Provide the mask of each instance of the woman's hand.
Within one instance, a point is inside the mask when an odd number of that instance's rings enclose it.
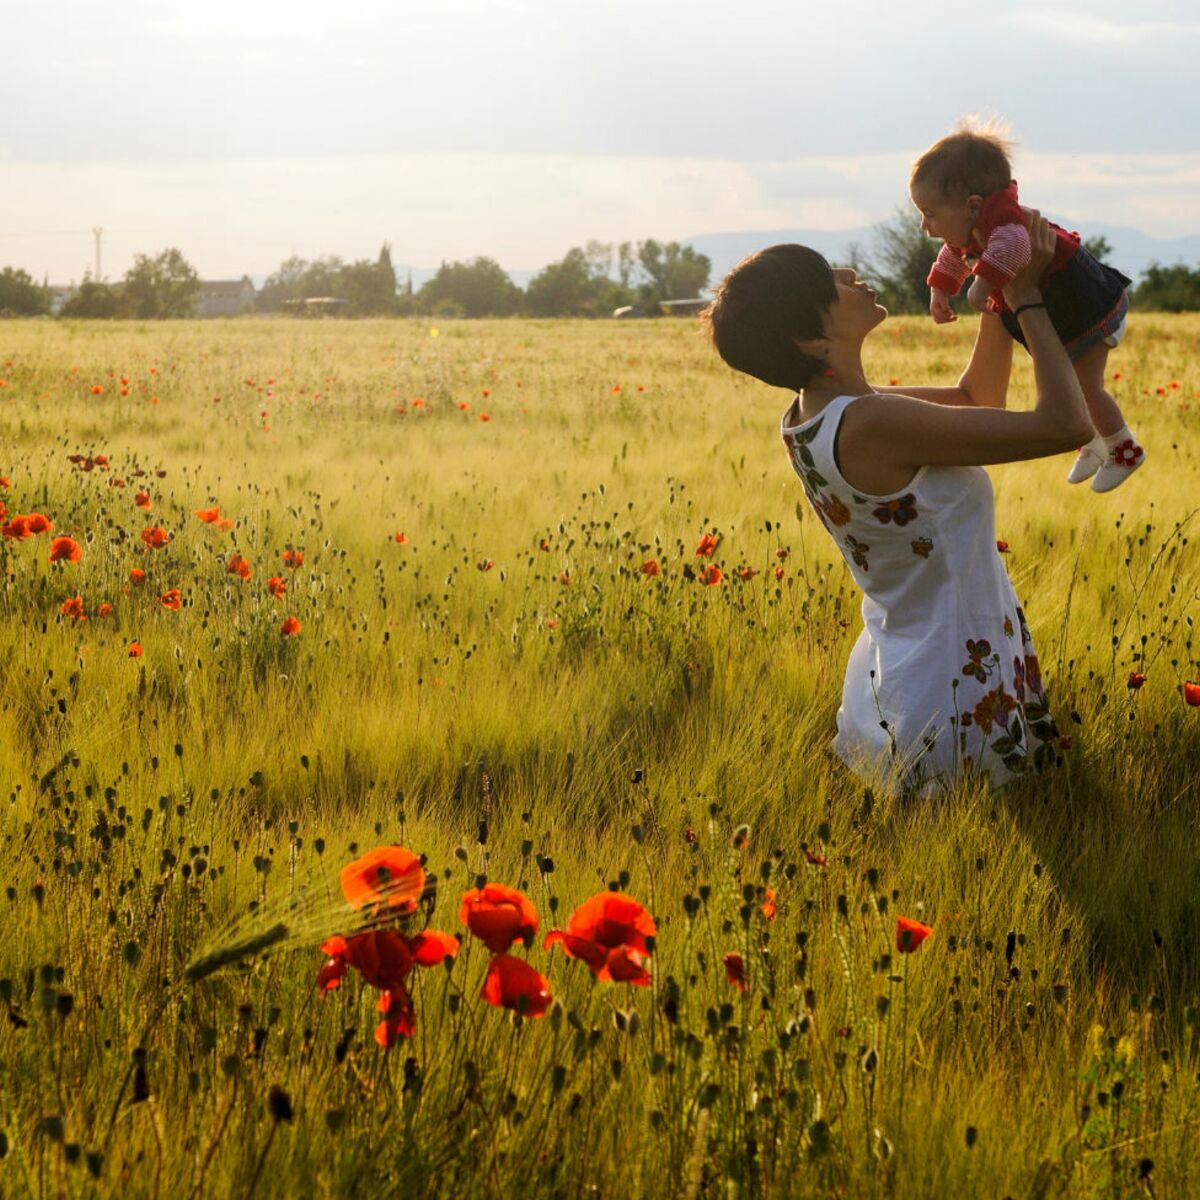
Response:
[[[1005,299],[1010,308],[1014,309],[1025,303],[1035,303],[1041,300],[1040,279],[1053,258],[1056,242],[1055,234],[1048,221],[1043,218],[1038,210],[1027,210],[1027,226],[1031,247],[1031,255],[1028,264],[1020,270],[1003,290]]]

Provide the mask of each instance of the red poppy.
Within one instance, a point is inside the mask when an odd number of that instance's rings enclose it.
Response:
[[[896,942],[897,950],[901,953],[909,953],[917,949],[921,944],[933,931],[931,927],[920,922],[898,915],[896,930]]]
[[[303,564],[304,559],[304,555],[303,551],[297,551],[289,549],[285,549],[282,554],[282,558],[284,562],[290,569],[294,570]]]
[[[133,568],[130,573],[131,582],[135,585],[141,585],[145,580],[146,576],[144,570],[140,568]]]
[[[102,602],[98,607],[96,611],[96,616],[99,618],[106,618],[111,616],[113,610],[111,604],[107,602]]]
[[[411,1038],[415,1032],[416,1024],[415,1012],[411,998],[403,985],[399,985],[388,990],[381,996],[377,1006],[379,1011],[384,1014],[384,1018],[377,1026],[374,1033],[374,1039],[381,1047],[389,1048],[402,1038]]]
[[[86,615],[84,609],[84,604],[80,596],[75,596],[64,601],[60,608],[60,613],[77,621],[86,619]]]
[[[394,535],[394,541],[398,544],[402,545],[407,544],[409,539],[404,532],[397,531]]]
[[[730,952],[722,956],[728,982],[740,992],[744,992],[746,988],[745,970],[743,956],[737,952]]]
[[[542,538],[539,543],[539,549],[544,552],[549,551],[550,549],[550,543],[548,539]]]
[[[460,411],[467,411],[469,407],[468,403],[464,401],[458,402],[458,407]]]
[[[83,553],[82,547],[72,538],[65,536],[61,536],[52,540],[50,550],[49,561],[53,563],[63,561],[73,563],[80,561]]]
[[[172,588],[161,595],[160,602],[162,606],[173,611],[179,611],[181,607],[181,591],[177,588]]]
[[[997,551],[1000,553],[1008,553],[1010,548],[1008,543],[1001,539],[996,542]]]
[[[516,940],[522,940],[529,944],[536,933],[538,926],[538,915],[533,903],[520,891],[497,883],[488,883],[484,887],[468,891],[463,897],[460,908],[460,919],[474,935],[484,942],[493,954],[505,954]]]
[[[135,505],[149,512],[152,507],[151,499],[148,493],[144,491],[139,491],[135,496]]]
[[[764,918],[769,921],[774,920],[776,916],[776,894],[773,888],[766,888],[764,901],[761,907],[761,911]]]
[[[370,851],[344,867],[339,875],[344,898],[355,910],[370,905],[387,906],[405,912],[414,912],[425,885],[425,873],[417,856],[407,849],[399,846],[383,846]]]
[[[1127,687],[1131,690],[1137,690],[1141,688],[1146,681],[1146,675],[1142,672],[1131,672],[1127,680]]]
[[[660,573],[660,565],[657,559],[652,558],[643,562],[640,569],[642,574],[652,577],[657,577]]]
[[[1200,707],[1200,683],[1187,681],[1183,686],[1184,699],[1187,705],[1194,707]]]
[[[774,576],[777,581],[783,579],[785,574],[785,569],[781,566],[777,566],[774,570]]]
[[[709,564],[705,569],[702,577],[702,581],[705,586],[715,586],[720,584],[724,578],[723,573],[719,567],[715,564]]]
[[[478,571],[485,572],[492,570],[495,566],[494,560],[485,558],[476,563]]]
[[[748,566],[739,567],[739,576],[744,580],[750,580],[759,573],[757,570]]]
[[[583,959],[599,980],[612,979],[647,986],[650,978],[643,964],[649,953],[646,939],[656,935],[656,925],[649,913],[635,900],[619,893],[601,892],[586,901],[570,915],[565,931],[553,929],[544,941],[544,948],[548,949],[556,942],[561,944],[569,957]]]
[[[488,972],[480,995],[488,1004],[508,1008],[528,1018],[542,1017],[552,1002],[547,979],[522,959],[506,954],[497,954],[490,961]]]
[[[169,535],[166,530],[158,526],[152,526],[143,529],[141,536],[143,541],[152,548],[157,549],[161,548],[166,545],[169,540]]]
[[[277,598],[282,598],[287,589],[287,585],[281,576],[275,575],[268,580],[266,585],[267,589],[271,595]]]
[[[250,565],[246,559],[239,553],[235,553],[228,558],[227,567],[227,572],[238,575],[244,581],[250,579],[252,572]]]
[[[786,560],[790,552],[785,548],[780,548],[776,550],[776,557],[781,561]]]
[[[0,489],[6,490],[10,488],[10,480],[5,476],[0,475]]]
[[[568,572],[563,572],[559,578],[560,585],[569,586],[571,583],[571,578]]]
[[[128,656],[132,658],[137,658],[141,657],[143,653],[143,649],[140,643],[135,641],[130,644],[128,651]]]
[[[104,390],[102,386],[97,384],[98,385],[92,385],[89,392],[93,395],[102,395]]]
[[[814,866],[823,867],[827,866],[827,857],[822,855],[817,854],[805,847],[805,854],[807,862]]]
[[[695,556],[703,556],[710,557],[716,550],[718,543],[718,539],[711,533],[705,532],[696,547],[695,552]]]
[[[485,412],[481,412],[479,415],[479,419],[484,422],[489,422],[491,418],[489,413]]]
[[[221,520],[219,505],[208,509],[195,510],[195,516],[205,523],[216,524]]]
[[[35,535],[50,532],[53,528],[53,523],[43,514],[35,512],[29,515],[27,519],[29,533]]]
[[[299,633],[302,628],[302,623],[293,615],[289,615],[283,622],[281,626],[281,632],[283,636],[293,636]]]

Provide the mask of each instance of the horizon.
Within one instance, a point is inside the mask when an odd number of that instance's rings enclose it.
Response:
[[[733,25],[713,0],[684,5],[678,0],[599,0],[587,9],[561,10],[546,0],[446,0],[437,10],[396,9],[377,0],[356,0],[334,15],[312,0],[239,7],[234,0],[216,0],[201,14],[183,0],[115,0],[100,11],[77,0],[62,0],[52,13],[30,7],[10,17],[12,41],[26,47],[0,85],[0,93],[23,118],[0,137],[7,192],[0,211],[0,261],[61,287],[94,268],[93,227],[102,227],[102,276],[119,280],[137,254],[178,247],[204,279],[266,277],[287,257],[374,258],[386,240],[396,262],[418,268],[485,255],[514,272],[537,270],[587,241],[680,241],[707,234],[795,229],[850,230],[876,225],[904,203],[910,161],[968,108],[1007,116],[1017,141],[1013,165],[1025,201],[1081,226],[1100,223],[1166,239],[1200,234],[1200,129],[1194,123],[1189,64],[1200,45],[1200,23],[1181,2],[1157,0],[1133,18],[1112,0],[997,12],[991,24],[1007,55],[1003,72],[978,69],[958,101],[932,78],[942,11],[923,0],[898,13],[878,0],[826,13],[801,13],[779,0],[754,0]],[[92,82],[64,90],[47,83],[46,62],[63,76]],[[1113,79],[1139,79],[1113,104]]]

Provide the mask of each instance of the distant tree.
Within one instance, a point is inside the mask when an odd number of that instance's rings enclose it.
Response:
[[[1102,235],[1097,235],[1089,238],[1082,238],[1081,247],[1098,260],[1103,261],[1113,252],[1113,245]]]
[[[707,256],[697,253],[693,247],[673,242],[663,245],[652,238],[638,244],[636,254],[640,277],[637,292],[638,303],[649,309],[657,308],[659,301],[697,298],[708,283],[711,270],[711,261]]]
[[[0,273],[0,316],[20,316],[39,315],[48,311],[49,305],[48,291],[45,287],[37,285],[32,278],[25,270],[6,267]]]
[[[1134,293],[1134,302],[1139,309],[1152,309],[1171,312],[1192,311],[1200,310],[1200,265],[1194,270],[1182,263],[1164,266],[1154,262],[1144,271]]]
[[[281,310],[285,301],[301,298],[302,293],[303,280],[309,265],[306,260],[294,255],[283,261],[277,271],[268,276],[263,286],[257,293],[255,299],[255,307],[259,312],[277,312]]]
[[[520,306],[522,293],[499,264],[490,258],[478,257],[466,262],[442,263],[437,273],[421,287],[419,294],[419,306],[423,312],[472,317],[513,315]]]
[[[142,254],[135,255],[133,266],[125,274],[123,294],[123,308],[128,315],[139,318],[158,319],[180,318],[193,315],[200,287],[199,278],[195,270],[177,249],[170,248],[152,257]]]
[[[873,246],[865,253],[858,248],[859,259],[864,275],[876,288],[881,303],[892,313],[915,313],[928,311],[929,289],[925,281],[940,247],[921,230],[921,217],[916,211],[906,206],[895,209],[892,218],[873,227]]]
[[[630,302],[629,290],[608,275],[612,261],[612,247],[592,241],[584,249],[572,248],[559,263],[549,265],[529,282],[525,295],[525,310],[533,316],[607,316],[617,307]]]
[[[122,314],[123,304],[122,288],[95,281],[86,275],[79,288],[64,304],[59,315],[64,318],[73,319],[112,319]]]
[[[365,259],[342,265],[336,272],[330,282],[330,291],[324,294],[333,294],[348,301],[350,315],[389,315],[396,311],[396,284],[394,270],[391,265],[389,249],[386,242],[378,259],[374,262]]]

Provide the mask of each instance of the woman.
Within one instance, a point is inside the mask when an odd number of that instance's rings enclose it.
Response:
[[[804,489],[863,591],[864,627],[848,663],[834,747],[863,779],[893,791],[933,793],[968,772],[984,772],[995,784],[1052,759],[1057,730],[1047,708],[1032,640],[996,546],[993,491],[982,464],[1025,460],[1074,450],[1092,435],[1080,383],[1046,313],[1037,282],[1053,253],[1054,235],[1046,220],[1030,214],[1031,262],[1004,291],[1034,359],[1038,403],[1030,412],[1004,410],[1013,347],[997,316],[984,314],[967,368],[956,387],[873,387],[861,366],[863,340],[888,314],[853,270],[833,269],[816,253],[801,246],[774,246],[740,263],[721,284],[707,315],[714,344],[729,365],[771,384],[799,393],[783,417],[782,434]]]

